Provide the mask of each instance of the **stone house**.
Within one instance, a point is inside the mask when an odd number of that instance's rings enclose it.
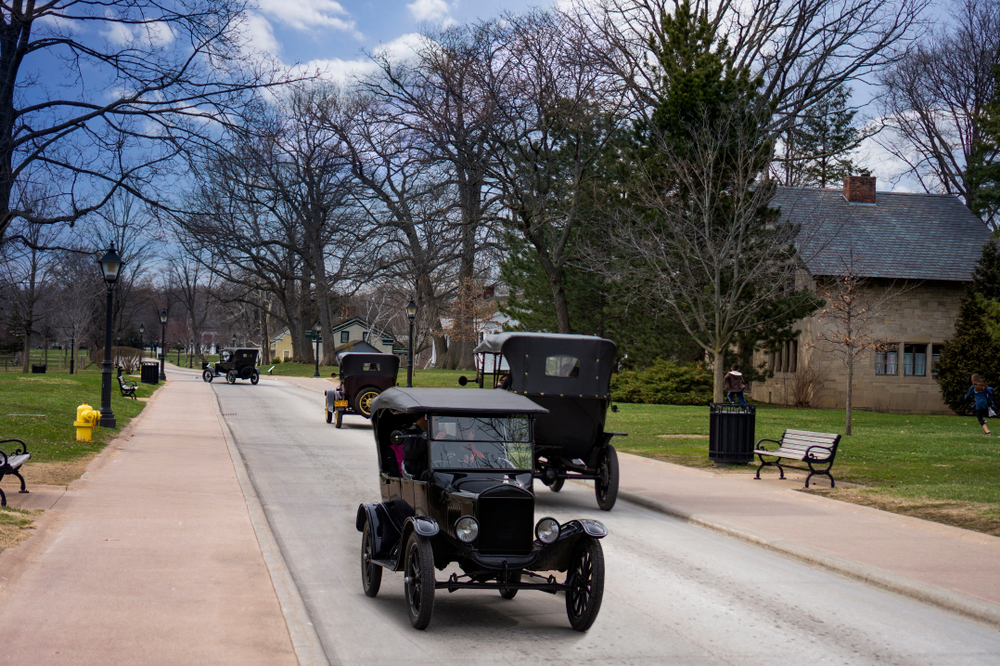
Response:
[[[953,335],[960,299],[978,261],[990,230],[954,196],[875,192],[875,177],[853,176],[845,179],[843,191],[811,188],[780,188],[771,206],[781,209],[783,218],[801,226],[795,246],[801,266],[796,283],[818,289],[832,278],[852,274],[866,280],[868,290],[876,291],[894,287],[899,293],[890,300],[871,331],[881,346],[855,360],[852,399],[854,409],[914,413],[951,413],[942,399],[935,376],[942,343]],[[755,356],[754,365],[765,363],[776,372],[772,379],[754,384],[750,392],[752,399],[782,404],[807,404],[821,408],[845,408],[847,370],[834,345],[820,338],[824,329],[836,326],[830,319],[821,320],[815,315],[799,322],[800,337],[775,354]]]

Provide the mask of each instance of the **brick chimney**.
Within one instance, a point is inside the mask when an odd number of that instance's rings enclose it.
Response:
[[[868,175],[847,176],[843,182],[843,194],[847,201],[852,203],[871,204],[876,204],[876,178]]]
[[[342,306],[341,317],[345,319],[351,318],[355,316],[355,307],[351,306]]]

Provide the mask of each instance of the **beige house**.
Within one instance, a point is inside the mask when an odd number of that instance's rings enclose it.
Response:
[[[405,353],[405,349],[397,345],[393,337],[369,326],[364,320],[358,317],[348,317],[337,320],[333,328],[331,336],[335,352],[346,346],[361,341],[368,343],[378,351],[386,353]],[[283,362],[294,358],[294,352],[290,331],[286,328],[271,338],[271,358],[280,358]],[[324,345],[329,344],[328,336],[324,334],[319,345],[319,353],[324,355]]]
[[[960,299],[978,261],[990,231],[954,196],[899,193],[876,193],[874,177],[853,176],[845,180],[843,191],[802,188],[780,188],[772,205],[781,209],[783,218],[802,226],[795,246],[802,264],[798,282],[818,289],[832,278],[852,274],[866,279],[871,293],[880,293],[892,286],[897,292],[873,324],[873,336],[882,344],[855,360],[852,399],[854,409],[911,413],[951,413],[941,398],[935,367],[942,343],[953,335]],[[776,372],[771,380],[755,383],[750,392],[752,399],[783,404],[806,404],[821,408],[845,408],[847,370],[836,346],[822,339],[824,331],[838,327],[833,321],[813,316],[798,323],[799,337],[777,354],[755,356],[755,365],[765,363]]]

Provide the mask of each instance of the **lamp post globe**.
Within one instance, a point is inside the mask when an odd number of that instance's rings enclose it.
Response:
[[[168,316],[165,307],[161,312],[159,316],[161,324],[161,344],[159,356],[160,366],[159,381],[166,381],[165,370],[165,327]]]
[[[116,419],[111,408],[112,338],[111,334],[113,306],[114,286],[118,279],[124,262],[116,252],[112,242],[103,257],[98,260],[107,289],[106,300],[105,335],[105,347],[102,365],[102,385],[101,394],[100,427],[117,428]]]
[[[140,323],[139,327],[140,337],[140,350],[144,353],[144,336],[145,328],[143,323]],[[140,358],[141,359],[142,353],[141,352]]]
[[[406,312],[409,323],[409,337],[408,348],[407,371],[407,387],[412,387],[413,361],[413,336],[414,322],[417,311],[417,306],[411,298],[406,307]]]

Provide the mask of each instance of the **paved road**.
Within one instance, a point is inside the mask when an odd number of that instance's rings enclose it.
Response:
[[[591,486],[569,484],[557,495],[540,488],[536,512],[561,518],[590,517],[604,521],[611,533],[604,543],[607,566],[606,595],[599,619],[587,634],[569,629],[562,596],[522,593],[510,602],[496,594],[462,591],[451,595],[438,591],[432,623],[424,633],[410,628],[402,597],[402,574],[386,573],[378,599],[365,598],[359,581],[359,535],[353,527],[358,503],[378,499],[375,455],[369,422],[348,416],[341,431],[324,422],[320,393],[266,378],[257,386],[212,384],[220,406],[246,464],[273,531],[331,663],[347,665],[377,663],[494,664],[498,661],[711,664],[995,664],[1000,650],[1000,634],[989,627],[620,501],[611,514],[597,510]]]

